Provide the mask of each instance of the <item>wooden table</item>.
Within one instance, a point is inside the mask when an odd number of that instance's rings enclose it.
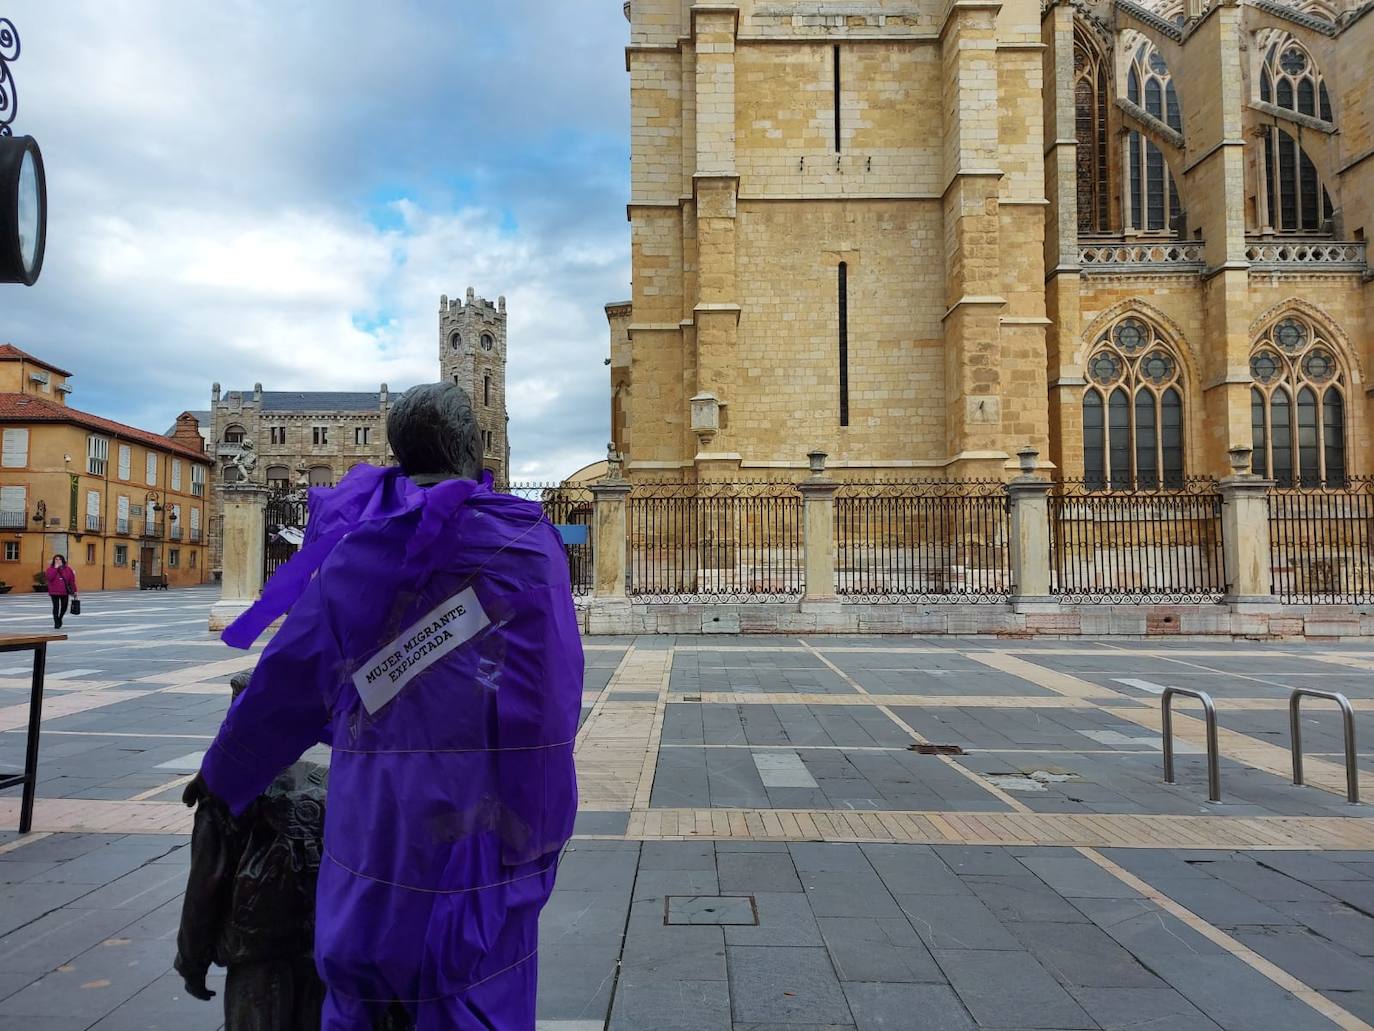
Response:
[[[32,682],[24,770],[21,774],[0,774],[0,790],[21,784],[23,788],[19,829],[21,834],[30,832],[31,827],[37,776],[39,742],[47,647],[49,643],[68,639],[65,634],[0,634],[0,653],[33,651]]]

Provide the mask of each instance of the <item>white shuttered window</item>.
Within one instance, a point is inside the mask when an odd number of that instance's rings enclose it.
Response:
[[[23,427],[3,430],[3,458],[0,462],[4,468],[24,468],[28,463],[29,431]]]
[[[106,475],[109,447],[108,439],[91,434],[88,438],[88,454],[87,471],[89,475],[102,476]]]

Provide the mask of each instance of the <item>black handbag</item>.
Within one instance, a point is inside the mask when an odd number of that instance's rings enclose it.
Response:
[[[81,613],[81,602],[79,598],[72,598],[70,605],[70,614],[79,616]]]

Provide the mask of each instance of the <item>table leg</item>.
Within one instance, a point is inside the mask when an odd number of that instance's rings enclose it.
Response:
[[[28,833],[31,828],[37,777],[39,743],[46,657],[46,644],[39,644],[34,649],[34,658],[25,759],[24,779],[19,830],[21,834]]]

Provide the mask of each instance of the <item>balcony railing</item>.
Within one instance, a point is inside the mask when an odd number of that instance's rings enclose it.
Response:
[[[191,543],[199,543],[202,539],[202,530],[198,528],[191,528],[189,539]]]
[[[183,528],[179,525],[172,525],[169,529],[167,535],[168,539],[175,541],[180,541],[183,536]]]
[[[1366,244],[1362,241],[1333,242],[1320,241],[1249,240],[1247,244],[1246,255],[1253,270],[1289,270],[1310,268],[1317,271],[1364,271],[1367,266]]]
[[[1201,241],[1158,240],[1154,241],[1079,243],[1079,263],[1083,272],[1090,273],[1095,270],[1107,272],[1154,272],[1169,273],[1202,271],[1204,264],[1204,247]]]
[[[85,532],[98,533],[102,530],[103,520],[99,515],[88,515],[84,516],[84,526]]]
[[[24,529],[27,524],[27,516],[25,512],[0,512],[0,528],[5,529]]]
[[[130,533],[130,524],[128,518],[116,519],[116,534],[127,537]]]
[[[140,532],[140,536],[145,539],[160,539],[163,535],[163,525],[159,522],[155,523],[144,523],[141,528]]]

